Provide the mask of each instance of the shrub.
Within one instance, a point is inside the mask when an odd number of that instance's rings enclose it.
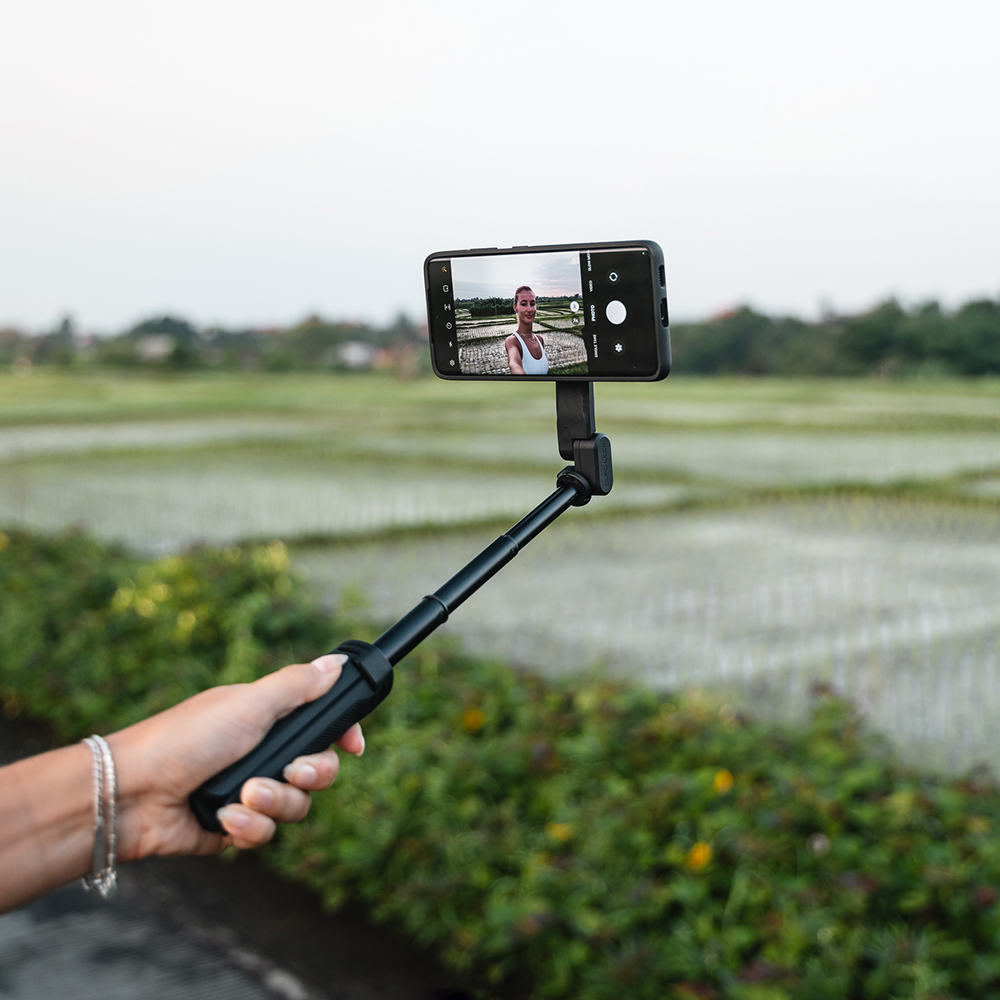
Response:
[[[118,729],[215,684],[249,681],[286,663],[333,648],[330,619],[312,606],[289,571],[289,561],[283,545],[194,549],[184,555],[146,561],[73,531],[47,538],[13,531],[0,534],[0,696],[9,715],[23,708],[34,717],[50,724],[61,739],[76,737],[98,724],[105,730]]]

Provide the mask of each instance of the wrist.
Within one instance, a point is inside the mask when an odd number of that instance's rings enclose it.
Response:
[[[132,732],[135,726],[106,736],[114,760],[118,785],[117,810],[117,853],[120,864],[124,864],[157,853],[155,846],[151,844],[144,817],[148,812],[147,805],[151,791],[145,787],[142,781],[143,770],[138,759],[141,753]]]

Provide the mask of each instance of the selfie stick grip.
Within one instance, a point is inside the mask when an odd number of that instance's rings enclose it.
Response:
[[[252,751],[204,783],[189,797],[190,807],[203,828],[218,833],[222,828],[215,814],[222,806],[238,802],[244,781],[257,776],[283,780],[283,769],[298,756],[324,751],[354,724],[372,712],[391,691],[393,676],[392,667],[449,618],[450,614],[514,557],[534,537],[571,506],[586,504],[592,494],[587,480],[571,467],[560,472],[555,492],[491,544],[433,594],[425,598],[371,644],[355,640],[344,641],[333,652],[348,656],[341,675],[330,691],[279,720]]]
[[[299,707],[278,721],[252,751],[207,781],[189,797],[190,807],[203,828],[218,833],[222,828],[215,814],[221,807],[238,802],[243,783],[251,777],[267,777],[283,781],[283,769],[296,757],[324,751],[355,723],[370,713],[390,692],[393,680],[392,666],[381,650],[373,645],[357,640],[348,640],[332,651],[347,656],[341,675],[329,692]]]

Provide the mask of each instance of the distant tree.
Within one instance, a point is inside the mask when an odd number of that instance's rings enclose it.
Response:
[[[950,324],[943,353],[957,372],[968,375],[1000,374],[1000,302],[981,300],[968,303],[961,308]]]
[[[869,312],[846,320],[841,337],[842,355],[849,365],[854,362],[859,372],[872,370],[886,363],[889,359],[899,356],[902,339],[902,330],[907,316],[894,297]]]
[[[148,319],[131,328],[126,335],[132,338],[137,338],[148,335],[170,335],[176,340],[195,345],[200,339],[197,330],[186,320],[166,315],[161,317]]]

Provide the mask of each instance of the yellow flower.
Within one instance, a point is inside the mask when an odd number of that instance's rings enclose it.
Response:
[[[156,606],[153,600],[147,597],[143,597],[135,602],[136,611],[143,617],[150,617],[154,615],[156,611]]]
[[[164,602],[170,595],[170,587],[164,583],[160,582],[152,585],[149,590],[150,595],[153,600],[157,602]]]
[[[268,552],[274,569],[279,572],[287,569],[290,565],[290,560],[287,554],[286,546],[280,541],[276,541],[268,546]]]
[[[161,573],[168,576],[175,576],[183,569],[183,561],[178,556],[171,556],[162,560],[158,563],[158,567]]]
[[[712,859],[712,848],[707,842],[699,841],[694,844],[687,854],[685,860],[686,865],[693,871],[701,871],[709,864]]]
[[[731,790],[734,782],[734,778],[731,772],[726,769],[722,769],[716,772],[713,782],[713,788],[716,794],[720,795],[724,795]]]
[[[565,823],[555,822],[549,822],[545,828],[545,833],[552,839],[561,843],[568,841],[573,835],[573,829],[571,825]]]
[[[112,609],[115,611],[122,611],[128,608],[132,603],[134,596],[134,591],[129,587],[122,587],[117,590],[112,599]]]
[[[470,708],[465,711],[462,718],[462,725],[465,731],[471,733],[477,732],[483,728],[485,721],[485,716],[481,709],[477,708]]]
[[[183,610],[178,615],[177,622],[179,627],[184,631],[188,632],[192,630],[197,622],[197,618],[194,612],[190,610]]]

